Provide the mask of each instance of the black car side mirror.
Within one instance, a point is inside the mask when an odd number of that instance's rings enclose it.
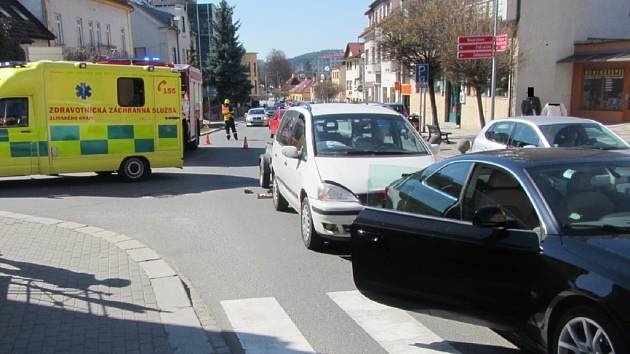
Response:
[[[478,227],[485,228],[508,228],[513,227],[515,223],[514,219],[509,216],[505,211],[500,208],[496,206],[488,206],[480,208],[476,211],[473,220],[473,225]]]

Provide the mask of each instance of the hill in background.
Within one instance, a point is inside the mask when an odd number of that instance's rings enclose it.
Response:
[[[323,50],[315,52],[308,53],[289,59],[289,63],[295,68],[301,68],[308,60],[315,67],[318,60],[321,56],[329,54],[335,52],[344,51],[340,49],[326,49],[328,50]]]

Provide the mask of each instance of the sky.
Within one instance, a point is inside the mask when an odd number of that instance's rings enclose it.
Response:
[[[282,50],[289,58],[306,53],[326,49],[345,49],[347,42],[356,42],[358,35],[367,27],[367,18],[364,14],[372,0],[228,0],[229,5],[235,6],[235,18],[241,20],[241,28],[239,32],[240,39],[248,52],[258,52],[258,59],[264,59],[272,49]],[[218,0],[198,0],[198,3],[218,3]]]

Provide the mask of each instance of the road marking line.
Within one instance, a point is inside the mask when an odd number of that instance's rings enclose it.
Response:
[[[404,311],[377,303],[365,297],[358,291],[347,291],[343,292],[331,292],[326,294],[382,347],[389,353],[459,353],[444,340]]]
[[[230,300],[220,302],[245,352],[250,353],[316,353],[311,346],[280,305],[274,298],[254,298],[250,299]]]

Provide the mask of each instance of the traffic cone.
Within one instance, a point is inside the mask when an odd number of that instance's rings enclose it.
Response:
[[[245,137],[243,143],[243,149],[247,150],[249,148],[247,140],[247,137]]]
[[[206,133],[205,138],[204,144],[206,145],[210,145],[212,144],[208,133],[207,135]]]

